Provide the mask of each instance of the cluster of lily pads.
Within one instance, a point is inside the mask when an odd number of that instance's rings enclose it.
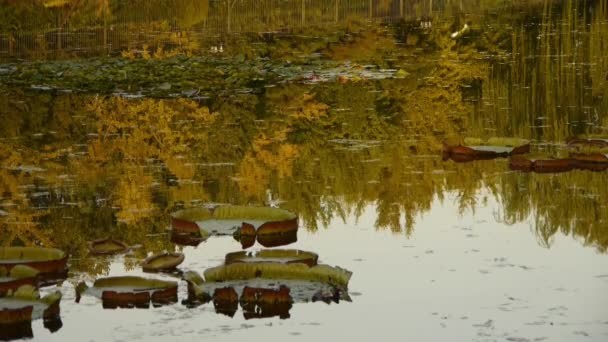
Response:
[[[403,78],[410,74],[403,69],[382,69],[374,65],[362,65],[329,61],[319,61],[301,64],[271,61],[264,59],[246,60],[239,56],[219,58],[204,56],[191,57],[176,56],[168,59],[142,59],[102,58],[81,60],[36,62],[0,65],[0,82],[10,86],[46,90],[77,91],[140,97],[178,97],[195,98],[228,91],[252,91],[265,85],[283,82],[297,83],[346,82],[372,79]]]
[[[62,327],[60,312],[61,293],[57,291],[51,292],[45,295],[41,295],[40,288],[57,283],[67,277],[67,255],[62,251],[56,249],[31,247],[1,247],[0,252],[0,340],[34,337],[31,325],[34,320],[42,319],[45,327],[52,332],[56,331]]]
[[[349,299],[347,286],[352,273],[339,267],[318,264],[318,257],[315,253],[289,249],[263,249],[257,252],[241,251],[227,254],[223,265],[205,270],[202,275],[192,270],[184,271],[177,269],[185,259],[184,253],[163,253],[150,256],[142,262],[143,272],[163,272],[187,281],[189,297],[183,300],[184,305],[192,307],[212,302],[217,312],[233,316],[241,305],[245,319],[271,317],[288,318],[292,303],[322,301],[326,303]],[[68,256],[61,250],[37,247],[2,247],[0,251],[0,339],[32,337],[31,321],[42,318],[47,329],[54,331],[62,326],[59,314],[61,293],[57,291],[41,296],[39,288],[49,285],[54,285],[67,278]],[[297,240],[298,218],[293,212],[276,208],[222,205],[183,210],[172,214],[171,237],[178,244],[195,245],[212,236],[233,236],[246,249],[258,243],[266,248],[290,244]],[[178,303],[178,282],[135,276],[97,278],[91,286],[82,281],[76,287],[76,303],[85,295],[100,298],[104,308],[147,308]],[[127,252],[130,248],[126,243],[111,238],[88,242],[91,256],[114,255]]]
[[[574,170],[603,171],[608,170],[608,138],[592,136],[572,138],[566,142],[566,156],[552,155],[545,153],[531,153],[531,145],[529,140],[514,138],[492,138],[485,140],[474,138],[467,138],[462,142],[445,142],[443,152],[444,160],[450,159],[456,162],[466,162],[508,157],[510,169],[524,172],[547,173],[567,172]]]

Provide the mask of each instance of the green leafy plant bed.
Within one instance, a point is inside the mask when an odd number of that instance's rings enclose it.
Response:
[[[151,256],[144,260],[142,267],[144,272],[153,272],[170,271],[174,270],[184,261],[185,257],[183,253],[162,253],[164,254],[155,255]]]
[[[17,265],[9,271],[4,267],[0,267],[0,297],[4,297],[9,293],[16,290],[20,287],[24,285],[29,285],[34,287],[38,287],[38,282],[37,278],[39,271],[35,269],[28,266],[21,265]]]
[[[176,282],[130,276],[112,277],[97,279],[91,288],[85,282],[79,283],[76,289],[76,302],[80,301],[82,295],[90,295],[102,299],[102,303],[104,308],[112,309],[117,308],[149,308],[150,302],[155,306],[167,305],[177,302],[177,288],[178,286]]]
[[[51,248],[29,247],[0,247],[0,267],[10,273],[13,268],[19,265],[24,265],[39,271],[38,277],[41,285],[49,283],[54,283],[58,279],[64,279],[67,275],[67,263],[68,257],[65,252],[60,250]]]
[[[256,252],[247,252],[243,251],[226,254],[225,263],[227,265],[235,263],[251,263],[270,262],[290,264],[291,263],[301,263],[309,266],[310,267],[317,265],[318,257],[315,253],[297,250],[275,250],[263,250]]]
[[[530,144],[528,140],[516,138],[502,138],[497,137],[486,140],[475,138],[465,138],[464,141],[445,141],[443,147],[443,154],[444,160],[451,159],[457,162],[464,162],[478,160],[492,159],[502,157],[507,157],[515,155],[525,154],[530,152]]]
[[[102,239],[89,242],[89,250],[92,255],[111,255],[123,253],[127,252],[129,250],[129,246],[125,243],[121,241],[112,239]]]
[[[23,285],[14,291],[10,291],[4,297],[0,298],[0,340],[33,337],[31,326],[31,321],[39,319],[43,319],[46,328],[53,332],[61,328],[60,309],[61,294],[58,290],[42,297],[34,286],[28,285]]]
[[[233,235],[239,240],[243,237],[250,240],[247,245],[252,244],[251,240],[255,241],[255,236],[268,235],[279,235],[297,232],[298,226],[298,218],[296,214],[283,209],[264,207],[222,205],[211,208],[197,208],[178,211],[172,215],[172,231],[183,234],[190,234],[195,237],[203,238],[210,235]]]

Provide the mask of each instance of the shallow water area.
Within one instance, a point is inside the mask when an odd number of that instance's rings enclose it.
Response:
[[[224,1],[80,1],[0,2],[0,246],[52,247],[68,253],[68,278],[40,289],[41,296],[60,290],[60,321],[32,323],[33,341],[297,340],[478,341],[607,341],[608,333],[608,170],[595,146],[571,147],[572,138],[608,141],[608,1],[372,1],[364,0],[330,1]],[[172,294],[155,300],[151,289],[120,284],[111,291],[136,293],[122,304],[114,293],[102,300],[104,289],[89,287],[78,303],[76,291],[104,277],[132,276],[178,282],[177,302]],[[258,257],[255,252],[273,249],[308,251],[307,263],[332,266],[337,271],[305,276],[307,265],[288,268],[296,255]],[[566,166],[518,165],[509,155],[514,147],[488,146],[496,142],[530,141],[530,151],[519,162],[563,159]],[[185,261],[167,272],[145,273],[141,267],[146,258],[163,253],[184,253]],[[215,275],[219,281],[204,280],[205,271],[225,265],[228,254],[245,250],[250,256],[240,272]],[[93,255],[90,244],[105,239],[120,241],[129,247],[117,255]],[[468,141],[475,150],[498,153],[448,154],[446,141]],[[196,299],[184,278],[201,275]],[[200,216],[175,215],[199,208],[208,208]],[[266,217],[260,207],[286,209]],[[292,303],[280,291],[280,283],[290,289]],[[213,209],[232,206],[241,208],[221,214]],[[0,299],[0,307],[17,305],[11,300]],[[259,262],[282,264],[257,269]],[[4,263],[21,263],[28,260],[0,260]],[[264,233],[257,229],[272,220]]]

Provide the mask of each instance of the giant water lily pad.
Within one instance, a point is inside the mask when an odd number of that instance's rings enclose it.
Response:
[[[4,297],[0,298],[0,340],[7,340],[19,338],[32,338],[31,321],[39,319],[43,319],[46,328],[53,332],[61,328],[60,309],[61,293],[56,291],[41,298],[37,289],[30,285],[24,285],[14,291],[12,291]]]
[[[15,291],[19,288],[24,285],[29,285],[37,288],[38,282],[37,278],[39,271],[35,269],[28,266],[22,265],[18,265],[13,267],[9,272],[5,267],[0,267],[0,297],[6,296],[10,292]]]
[[[570,157],[575,168],[582,170],[595,171],[603,171],[608,170],[608,154],[598,153],[571,153]]]
[[[68,256],[61,250],[51,248],[29,247],[0,247],[0,267],[4,268],[7,272],[11,272],[13,268],[19,265],[24,265],[39,271],[39,281],[43,284],[56,282],[56,279],[64,279],[67,275],[67,264]]]
[[[506,138],[496,137],[485,140],[478,138],[465,138],[464,141],[448,141],[444,142],[443,153],[444,159],[451,159],[457,162],[464,162],[476,160],[492,159],[502,157],[524,154],[530,152],[530,141],[518,138]]]
[[[568,139],[567,143],[570,147],[583,148],[592,148],[601,149],[608,148],[608,137],[602,136],[582,136]]]
[[[177,302],[177,282],[154,279],[150,279],[132,276],[124,276],[122,277],[111,277],[99,279],[95,281],[92,287],[83,282],[78,285],[76,291],[76,302],[79,302],[82,295],[90,295],[102,299],[104,308],[148,308],[151,301],[154,306],[171,304]]]
[[[129,248],[127,244],[121,241],[112,239],[102,239],[89,242],[89,250],[92,255],[111,255],[123,253],[127,252]]]
[[[524,172],[547,173],[554,173],[567,172],[575,169],[575,165],[570,158],[558,158],[542,155],[544,154],[531,154],[529,155],[512,157],[509,161],[509,165],[510,169]]]
[[[144,272],[154,272],[169,271],[174,270],[178,266],[184,261],[185,257],[183,253],[161,253],[163,254],[154,255],[149,257],[144,260],[142,267]]]
[[[197,300],[204,303],[212,301],[216,312],[233,317],[240,303],[245,319],[273,317],[289,318],[289,311],[294,303],[302,303],[328,299],[337,303],[341,300],[350,300],[347,291],[347,286],[351,273],[345,270],[324,265],[310,267],[304,264],[256,263],[237,263],[205,271],[205,281],[195,272],[188,272],[183,277],[188,283],[189,302]]]
[[[264,235],[277,234],[297,230],[298,226],[298,220],[297,215],[284,209],[265,207],[256,207],[242,206],[222,205],[211,208],[198,208],[182,210],[177,212],[172,215],[172,228],[175,232],[194,234],[200,234],[201,238],[207,235],[233,235],[240,232],[243,226],[250,227],[250,235],[266,234]]]
[[[294,263],[301,263],[311,267],[317,265],[318,255],[314,253],[305,251],[295,250],[278,250],[263,250],[256,252],[245,252],[245,251],[230,253],[226,255],[225,262],[227,265],[235,263],[260,263],[264,262],[283,263],[287,264]]]

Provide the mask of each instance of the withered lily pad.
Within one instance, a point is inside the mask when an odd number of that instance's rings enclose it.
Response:
[[[254,263],[269,262],[290,264],[291,263],[301,263],[311,267],[317,265],[318,257],[315,253],[297,250],[263,250],[256,252],[245,252],[245,251],[230,253],[226,255],[225,262],[226,265],[237,263]]]
[[[144,272],[152,272],[169,271],[173,270],[183,262],[185,257],[183,253],[162,253],[164,254],[154,255],[149,257],[144,261],[142,266]]]
[[[244,226],[250,229],[246,233],[254,236],[261,234],[279,234],[288,231],[297,230],[298,224],[298,217],[293,213],[283,209],[267,207],[256,207],[242,206],[222,205],[212,208],[200,208],[188,209],[176,212],[172,216],[172,229],[176,232],[194,234],[198,234],[202,237],[210,235],[228,235],[239,234]]]
[[[486,140],[475,138],[466,138],[462,141],[455,142],[449,141],[444,142],[443,153],[444,159],[451,159],[457,162],[464,162],[476,160],[482,160],[524,154],[530,152],[530,143],[528,140],[516,138],[502,138],[497,137]]]
[[[111,255],[128,252],[129,247],[127,244],[121,241],[112,239],[102,239],[89,242],[89,250],[92,255]]]
[[[90,295],[102,299],[103,306],[110,309],[119,308],[149,308],[150,301],[155,306],[171,304],[177,302],[177,283],[172,281],[168,281],[130,276],[112,277],[97,279],[91,288],[85,282],[79,283],[76,289],[76,302],[79,302],[82,295]]]
[[[13,268],[19,265],[24,265],[39,271],[39,281],[42,285],[56,282],[56,279],[65,279],[67,276],[67,264],[68,256],[61,250],[51,248],[29,247],[0,247],[0,267],[10,273]]]

